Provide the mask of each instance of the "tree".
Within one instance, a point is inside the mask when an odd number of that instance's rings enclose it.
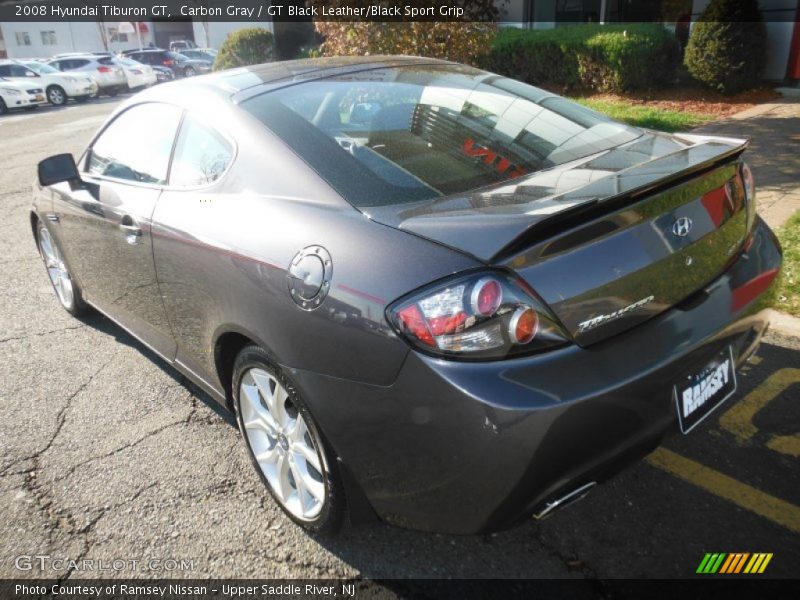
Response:
[[[766,30],[757,0],[712,0],[692,29],[686,49],[684,63],[692,76],[699,81],[724,93],[732,93],[758,86],[766,59]]]
[[[262,63],[272,60],[274,49],[274,39],[272,33],[262,28],[247,28],[233,32],[227,36],[221,47],[214,63],[214,70],[219,70]]]
[[[411,20],[407,17],[391,21],[369,22],[315,22],[316,29],[325,38],[320,50],[326,55],[405,54],[432,57],[475,64],[479,58],[488,52],[496,30],[495,21],[500,13],[496,3],[491,0],[454,0],[449,5],[462,7],[465,11],[461,21],[456,22]],[[420,0],[414,5],[418,8],[432,7],[436,18],[436,8],[442,4],[434,0]],[[312,0],[312,4],[317,7],[338,5],[337,0]],[[348,6],[366,6],[376,3],[365,0],[347,1]]]

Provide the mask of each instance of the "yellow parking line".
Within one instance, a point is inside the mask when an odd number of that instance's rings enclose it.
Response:
[[[746,443],[759,432],[753,422],[756,414],[761,410],[772,400],[789,387],[796,383],[800,383],[800,369],[792,368],[784,368],[776,371],[744,398],[735,404],[721,416],[719,422],[722,427],[733,434],[742,443]]]
[[[646,458],[649,463],[700,488],[774,522],[796,533],[800,533],[800,507],[768,494],[694,461],[681,456],[665,448],[658,448]]]
[[[775,436],[771,439],[767,441],[766,446],[772,450],[797,458],[800,458],[800,434],[795,434],[793,435]]]

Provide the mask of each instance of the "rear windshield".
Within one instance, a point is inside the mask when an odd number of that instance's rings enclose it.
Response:
[[[294,150],[354,206],[363,207],[412,202],[470,191],[597,153],[639,137],[642,131],[616,122],[572,102],[525,84],[468,67],[452,65],[426,65],[375,69],[298,84],[264,93],[241,104]]]

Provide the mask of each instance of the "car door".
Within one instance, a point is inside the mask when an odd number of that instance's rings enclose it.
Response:
[[[154,215],[154,256],[164,303],[177,345],[176,361],[207,382],[215,381],[214,356],[209,351],[209,341],[214,339],[224,308],[217,304],[220,295],[209,289],[215,287],[214,269],[230,267],[224,258],[225,250],[220,248],[216,259],[206,257],[203,231],[225,213],[227,203],[238,190],[236,182],[224,182],[223,177],[231,166],[236,154],[236,146],[231,139],[200,118],[187,111],[175,145],[168,188],[163,191]],[[204,277],[196,278],[197,272],[204,272]]]
[[[55,187],[53,211],[58,222],[59,237],[68,262],[87,300],[164,356],[174,358],[175,345],[158,288],[152,250],[151,221],[155,206],[166,180],[171,152],[182,113],[178,107],[160,103],[143,103],[132,107],[118,115],[96,138],[80,162],[82,185],[61,184]]]

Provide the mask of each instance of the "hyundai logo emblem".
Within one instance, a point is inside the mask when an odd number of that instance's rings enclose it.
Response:
[[[692,229],[693,223],[691,219],[687,217],[681,217],[674,222],[672,226],[672,232],[675,236],[680,237],[684,237],[688,235]]]

